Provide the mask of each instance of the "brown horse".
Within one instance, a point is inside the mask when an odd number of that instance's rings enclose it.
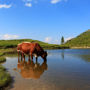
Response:
[[[34,42],[32,43],[28,42],[24,42],[20,44],[18,44],[17,48],[18,56],[19,58],[19,53],[21,53],[23,58],[24,58],[25,61],[25,56],[23,55],[27,54],[29,56],[29,60],[31,56],[31,60],[33,60],[33,56],[37,57],[36,58],[36,61],[39,56],[40,56],[45,60],[46,60],[47,54],[47,52],[43,50],[43,49],[38,43]]]

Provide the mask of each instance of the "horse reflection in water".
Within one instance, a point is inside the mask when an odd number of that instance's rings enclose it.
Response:
[[[37,60],[35,63],[31,60],[26,61],[18,60],[17,68],[21,71],[20,72],[21,76],[26,79],[39,79],[40,77],[44,72],[44,71],[48,69],[47,62],[47,60],[44,60],[42,64],[40,65]]]

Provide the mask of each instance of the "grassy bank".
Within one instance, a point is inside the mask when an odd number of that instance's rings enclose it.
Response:
[[[0,63],[0,88],[4,88],[6,86],[11,82],[11,78],[10,75],[2,65]]]
[[[71,49],[90,49],[90,47],[71,47]]]
[[[6,58],[3,56],[4,54],[0,52],[0,90],[1,90],[11,82],[11,79],[10,75],[6,70],[1,64],[2,63],[6,61]]]
[[[0,59],[0,63],[2,63],[6,61],[6,58],[3,56],[1,56]]]

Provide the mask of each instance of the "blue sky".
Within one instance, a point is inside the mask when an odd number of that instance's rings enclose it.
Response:
[[[90,0],[0,0],[0,39],[10,39],[27,38],[34,39],[47,42],[50,43],[60,43],[60,39],[63,35],[65,38],[65,40],[67,40],[71,38],[75,37],[81,33],[88,29],[90,29]]]

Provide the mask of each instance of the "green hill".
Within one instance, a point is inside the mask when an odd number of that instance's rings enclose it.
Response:
[[[88,48],[86,47],[90,48],[90,29],[85,32],[81,34],[75,38],[72,39],[66,42],[65,45],[68,45],[70,47],[75,47]]]
[[[59,49],[65,47],[63,46],[62,46],[54,44],[50,44],[36,40],[28,39],[19,39],[15,40],[0,40],[0,49],[14,48],[18,47],[17,46],[17,44],[24,42],[36,42],[40,44],[43,48],[48,49]]]

